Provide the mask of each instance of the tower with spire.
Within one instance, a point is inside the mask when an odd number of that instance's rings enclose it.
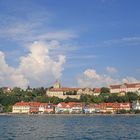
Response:
[[[61,85],[59,81],[57,79],[53,86],[53,88],[61,88]]]

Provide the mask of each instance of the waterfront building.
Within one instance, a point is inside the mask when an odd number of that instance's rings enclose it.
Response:
[[[55,113],[65,113],[63,112],[67,113],[71,112],[71,109],[69,105],[67,104],[69,103],[62,102],[60,103],[59,104],[55,106]]]
[[[132,109],[135,110],[140,110],[140,101],[138,100],[134,101],[133,101],[132,105]]]
[[[119,103],[101,103],[100,106],[100,111],[103,113],[109,113],[107,112],[111,113],[115,113],[118,109],[119,111]]]
[[[29,102],[29,108],[30,106],[29,111],[29,113],[33,114],[37,114],[39,112],[39,108],[41,104],[40,102]]]
[[[75,102],[70,102],[68,103],[63,102],[59,103],[59,104],[55,106],[55,113],[82,113],[83,112],[84,104],[83,103]]]
[[[127,92],[136,92],[140,94],[140,83],[131,83],[133,84],[123,83],[125,84],[115,85],[110,85],[110,92],[113,93],[123,93],[123,94]]]
[[[90,105],[86,105],[83,110],[85,114],[87,114],[90,113],[88,114],[95,113],[95,104],[88,104]]]
[[[115,113],[120,110],[124,110],[129,111],[131,108],[131,104],[129,103],[100,103],[98,104],[90,104],[86,106],[85,105],[84,112],[87,113]]]
[[[119,109],[122,110],[130,111],[132,107],[131,103],[119,103],[120,107]]]
[[[30,106],[28,102],[17,102],[14,106],[13,104],[12,113],[29,113],[30,111]]]
[[[41,103],[39,107],[39,113],[41,114],[46,113],[44,114],[49,113],[54,113],[54,105],[50,103]]]
[[[39,113],[43,114],[41,113],[52,113],[54,110],[53,104],[44,103],[36,102],[18,102],[13,106],[12,111],[14,113],[31,113],[35,114]]]
[[[72,110],[71,114],[72,113],[83,113],[83,111],[84,103],[75,102],[71,102],[69,103]]]

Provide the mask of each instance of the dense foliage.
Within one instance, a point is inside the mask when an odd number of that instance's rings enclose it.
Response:
[[[138,100],[140,99],[140,95],[139,97],[136,93],[130,92],[129,92],[124,96],[120,96],[116,93],[112,94],[108,93],[102,93],[98,96],[86,95],[82,95],[80,99],[81,101],[87,103],[87,104],[91,103],[95,103],[108,102],[114,102],[123,103],[128,102],[132,103],[133,101]]]
[[[135,100],[139,100],[140,98],[137,94],[132,92],[128,92],[125,96],[120,96],[117,94],[110,94],[110,92],[108,88],[102,88],[101,93],[99,96],[87,95],[81,95],[80,99],[75,99],[68,97],[65,99],[64,100],[57,97],[50,97],[46,96],[46,91],[47,89],[43,87],[31,89],[29,86],[26,90],[24,90],[20,88],[16,87],[9,93],[5,93],[1,88],[0,91],[0,104],[4,106],[4,111],[7,112],[11,111],[13,105],[17,102],[23,101],[28,102],[32,101],[43,102],[57,104],[64,101],[65,102],[84,102],[87,104],[93,103],[110,102],[131,102]],[[73,92],[70,92],[66,94],[69,95],[74,95],[77,93]]]

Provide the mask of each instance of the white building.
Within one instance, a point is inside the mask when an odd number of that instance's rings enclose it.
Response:
[[[84,105],[83,103],[74,102],[64,103],[66,102],[62,102],[60,103],[57,105],[56,105],[55,109],[55,113],[82,113]]]
[[[51,97],[55,96],[60,98],[64,99],[68,97],[73,98],[80,99],[80,96],[83,94],[98,96],[99,96],[100,92],[101,89],[99,88],[92,88],[94,89],[88,88],[73,88],[61,87],[61,84],[57,81],[56,81],[53,87],[54,88],[51,88],[46,91],[46,95],[50,96]]]
[[[29,113],[30,109],[30,107],[29,103],[25,102],[19,102],[15,104],[12,109],[12,113]]]
[[[77,95],[77,90],[78,92],[79,88],[73,88],[61,87],[61,84],[57,81],[56,81],[53,86],[53,88],[49,88],[46,92],[46,95],[50,97],[56,96],[57,97],[64,99],[68,97],[73,98],[79,99],[80,97],[80,95]]]
[[[78,94],[82,95],[83,94],[97,96],[101,95],[100,94],[101,89],[99,88],[92,88],[94,89],[90,88],[82,88],[78,90],[77,93]]]
[[[12,113],[52,113],[54,110],[53,104],[46,103],[34,102],[17,102],[14,106],[13,104]]]
[[[134,101],[132,104],[132,109],[135,110],[140,110],[140,101],[136,100],[138,101]]]
[[[117,85],[110,85],[110,92],[112,93],[116,93],[129,92],[136,92],[140,93],[140,83],[134,83],[130,84],[124,83],[125,84]]]
[[[94,104],[88,104],[90,105],[86,105],[84,108],[84,113],[86,114],[87,113],[91,113],[89,114],[94,113],[95,113],[95,109]]]

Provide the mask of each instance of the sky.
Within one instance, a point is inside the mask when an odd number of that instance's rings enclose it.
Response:
[[[62,86],[71,87],[99,87],[108,86],[114,84],[131,83],[140,82],[140,13],[140,0],[58,0],[25,0],[21,1],[17,0],[0,0],[0,87],[5,86],[13,87],[16,86],[25,88],[29,85],[32,87],[49,87],[57,80],[61,81]]]

